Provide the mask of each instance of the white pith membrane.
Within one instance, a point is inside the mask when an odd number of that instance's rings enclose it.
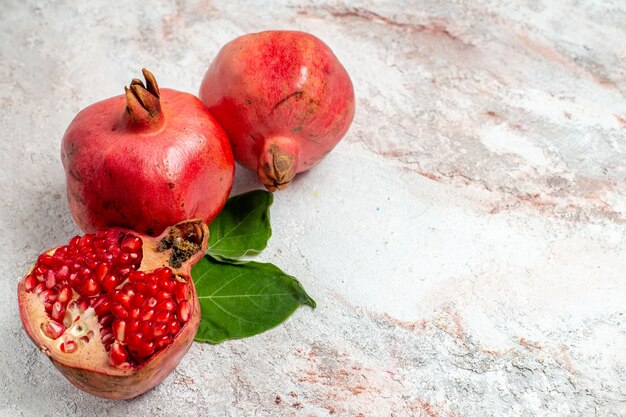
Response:
[[[122,374],[130,372],[113,366],[109,360],[108,353],[102,343],[88,343],[94,339],[101,340],[100,327],[94,308],[90,307],[81,313],[73,300],[69,303],[63,323],[67,330],[57,339],[50,338],[44,331],[44,327],[50,323],[51,319],[47,314],[44,308],[44,304],[38,294],[23,291],[23,296],[27,297],[26,310],[23,315],[27,318],[24,324],[28,323],[31,327],[29,333],[44,354],[50,356],[54,353],[55,359],[66,365],[90,369],[101,369],[110,368],[109,373]],[[66,352],[64,345],[69,342],[74,343],[73,350]]]
[[[172,340],[167,344],[156,348],[154,352],[144,357],[136,358],[129,353],[129,360],[116,366],[112,364],[109,353],[103,343],[93,343],[101,340],[108,335],[109,340],[116,339],[112,334],[111,323],[108,324],[108,331],[103,332],[103,327],[99,322],[99,318],[91,302],[72,288],[71,297],[67,302],[61,323],[65,328],[60,335],[59,327],[45,308],[46,300],[42,293],[51,287],[42,290],[41,286],[35,291],[27,291],[26,277],[20,284],[19,293],[22,320],[29,334],[44,353],[66,366],[103,371],[112,375],[126,375],[143,366],[160,353],[170,347],[178,335],[182,333],[188,319],[180,320],[179,330],[175,333],[166,333]],[[173,253],[177,248],[163,244],[163,240],[156,238],[143,239],[143,255],[138,270],[149,272],[164,267],[170,268],[174,277],[170,278],[189,287],[189,283],[180,275],[186,276],[184,262],[173,262],[178,268],[172,267]],[[26,274],[37,277],[37,283],[46,282],[46,278],[33,273],[37,264]],[[190,301],[191,291],[188,291],[177,307],[181,305],[183,300]],[[115,288],[120,290],[128,281],[127,276],[124,281],[118,284]],[[45,253],[52,256],[58,247]],[[170,311],[172,316],[177,319],[176,312]],[[91,298],[101,297],[100,293]],[[124,236],[135,236],[133,233]]]

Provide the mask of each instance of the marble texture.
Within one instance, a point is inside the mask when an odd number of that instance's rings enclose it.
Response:
[[[177,416],[625,416],[626,408],[626,4],[620,0],[471,0],[287,2],[137,1],[3,0],[0,6],[0,242],[3,248],[0,265],[0,416],[128,415]],[[260,336],[216,345],[195,344],[176,371],[157,388],[136,400],[115,402],[92,397],[72,387],[34,347],[19,324],[15,284],[39,252],[78,233],[67,207],[59,148],[63,131],[80,107],[118,93],[145,66],[153,71],[162,85],[196,93],[206,67],[222,44],[243,33],[277,28],[306,30],[328,42],[352,76],[358,100],[356,119],[347,137],[320,165],[277,194],[272,213],[274,236],[260,259],[270,261],[299,278],[318,303],[318,309],[299,309],[286,324]],[[257,187],[253,173],[238,169],[234,194]]]

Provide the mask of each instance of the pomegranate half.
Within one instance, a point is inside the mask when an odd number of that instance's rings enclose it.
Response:
[[[61,156],[66,173],[68,198],[72,215],[79,226],[86,232],[112,227],[122,227],[151,235],[158,235],[168,226],[190,218],[200,218],[209,224],[223,208],[232,186],[234,173],[234,160],[226,134],[199,99],[191,94],[169,89],[160,89],[152,73],[144,69],[145,85],[140,79],[133,79],[125,95],[116,96],[94,104],[81,111],[70,124],[63,138]]]
[[[72,238],[68,244],[44,252],[18,285],[18,298],[21,320],[30,338],[73,385],[94,395],[111,399],[130,399],[154,387],[173,371],[188,350],[195,336],[200,321],[200,307],[189,269],[205,254],[209,234],[207,225],[202,220],[190,220],[168,228],[158,237],[152,238],[125,229],[115,228]]]
[[[271,191],[287,187],[297,172],[306,171],[319,162],[346,134],[353,119],[355,106],[353,85],[347,72],[327,45],[311,34],[295,31],[267,31],[242,36],[228,43],[222,48],[204,76],[200,89],[200,98],[226,131],[230,140],[236,160],[248,168],[256,171],[262,183]]]

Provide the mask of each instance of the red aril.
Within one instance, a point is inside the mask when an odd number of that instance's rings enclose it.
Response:
[[[111,227],[123,227],[150,235],[158,235],[168,226],[190,218],[199,218],[210,224],[224,206],[232,186],[234,167],[232,152],[225,133],[198,98],[190,94],[169,89],[159,89],[153,75],[144,69],[146,84],[135,78],[124,95],[116,96],[94,104],[81,111],[70,124],[63,138],[61,155],[67,178],[67,191],[71,212],[78,225],[86,232]],[[130,264],[133,251],[138,242],[130,238],[117,249],[128,255],[120,255],[122,264]]]
[[[29,336],[38,347],[74,385],[94,395],[114,399],[132,398],[152,388],[165,378],[177,365],[189,348],[197,331],[200,317],[200,308],[189,270],[205,253],[208,237],[208,227],[200,220],[191,220],[170,227],[159,237],[152,238],[124,229],[114,228],[73,238],[69,244],[52,249],[43,253],[18,286],[18,298],[22,323]]]
[[[239,163],[257,172],[260,180],[270,192],[287,187],[296,173],[308,170],[322,159],[346,134],[354,116],[354,90],[347,72],[327,45],[310,34],[294,31],[268,31],[239,37],[223,47],[205,74],[200,90],[200,98],[224,128],[231,142],[235,157]]]

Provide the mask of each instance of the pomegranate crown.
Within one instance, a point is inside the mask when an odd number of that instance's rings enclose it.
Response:
[[[129,87],[125,87],[126,103],[126,111],[132,123],[138,125],[155,125],[160,123],[162,119],[162,113],[160,101],[160,94],[157,82],[153,74],[144,67],[142,72],[146,82],[145,85],[139,78],[134,78],[131,82]]]

